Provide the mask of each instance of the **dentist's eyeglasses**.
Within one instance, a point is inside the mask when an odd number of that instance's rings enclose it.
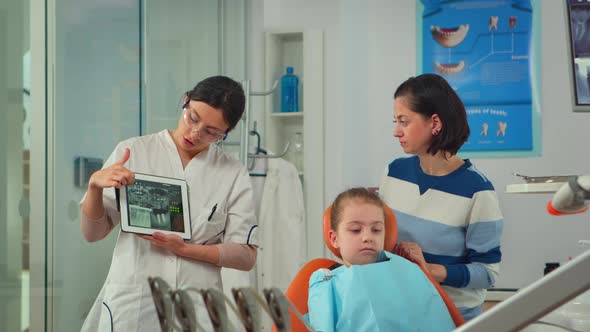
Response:
[[[217,142],[225,139],[227,134],[221,131],[209,127],[204,125],[201,129],[197,129],[198,125],[201,121],[196,112],[191,112],[187,107],[183,107],[183,119],[186,126],[190,129],[191,133],[196,132],[199,139],[201,141],[208,144]]]

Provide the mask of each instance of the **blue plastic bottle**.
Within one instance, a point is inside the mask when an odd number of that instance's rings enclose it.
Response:
[[[293,74],[293,67],[286,67],[286,74],[282,76],[281,81],[281,112],[299,112],[298,101],[298,92],[299,78]]]

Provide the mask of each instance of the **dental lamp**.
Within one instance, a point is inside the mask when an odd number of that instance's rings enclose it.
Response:
[[[456,332],[480,332],[517,331],[535,322],[542,317],[584,292],[590,288],[590,249],[532,284],[520,290],[514,295],[496,305],[481,315],[471,320],[456,330]],[[550,214],[557,215],[568,215],[587,211],[590,200],[590,175],[574,176],[557,190],[547,207]]]
[[[582,213],[588,210],[588,206],[590,202],[590,175],[585,176],[579,176],[571,177],[566,185],[563,185],[555,194],[547,206],[548,212],[554,215],[564,215]]]

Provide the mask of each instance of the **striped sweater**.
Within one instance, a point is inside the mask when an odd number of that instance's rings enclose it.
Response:
[[[421,247],[427,262],[444,265],[447,271],[447,277],[442,286],[467,320],[481,313],[481,306],[485,298],[486,289],[492,287],[499,273],[499,263],[501,259],[500,242],[503,224],[503,219],[494,188],[490,181],[467,160],[460,168],[445,176],[431,176],[422,171],[417,156],[395,159],[387,168],[381,182],[380,193],[386,203],[394,210],[398,224],[398,233],[399,241],[418,243]]]

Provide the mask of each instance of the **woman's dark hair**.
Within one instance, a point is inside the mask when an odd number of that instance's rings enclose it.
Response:
[[[344,206],[351,200],[358,200],[362,202],[372,204],[382,209],[383,211],[384,219],[386,218],[384,208],[385,208],[385,204],[376,192],[368,190],[367,188],[361,187],[349,189],[339,194],[336,198],[332,205],[330,213],[330,225],[332,230],[336,230],[339,223],[340,223],[341,215],[344,209]]]
[[[229,127],[227,133],[235,127],[242,116],[245,106],[245,95],[241,84],[226,76],[212,76],[201,81],[190,91],[186,93],[188,100],[200,101],[207,104],[212,107],[222,110],[224,119]]]
[[[442,128],[439,134],[434,136],[427,152],[433,155],[440,151],[448,152],[454,156],[468,138],[470,133],[468,122],[464,105],[457,94],[444,78],[435,74],[425,74],[414,77],[411,77],[399,86],[395,92],[394,98],[403,97],[412,111],[420,114],[426,119],[430,118],[432,115],[437,114],[442,122]]]

